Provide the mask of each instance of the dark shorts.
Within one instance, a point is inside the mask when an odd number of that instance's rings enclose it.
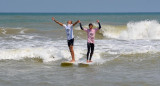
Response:
[[[70,40],[67,40],[68,44],[69,47],[74,45],[74,38]]]

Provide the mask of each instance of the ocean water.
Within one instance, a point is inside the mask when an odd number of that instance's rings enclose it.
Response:
[[[0,13],[0,55],[0,86],[159,86],[160,84],[160,33],[160,13]],[[95,49],[93,57],[93,63],[88,67],[79,67],[76,64],[72,67],[61,67],[60,64],[62,62],[71,60],[71,58],[66,39],[65,29],[57,24],[51,20],[51,17],[55,17],[55,19],[63,23],[67,23],[68,19],[74,21],[81,20],[83,26],[87,28],[89,23],[93,23],[95,28],[98,26],[95,20],[99,19],[101,23],[102,28],[96,34],[95,45]],[[87,36],[85,32],[80,30],[78,23],[74,28],[74,32],[75,40],[74,47],[76,62],[84,62],[86,59],[87,45]]]

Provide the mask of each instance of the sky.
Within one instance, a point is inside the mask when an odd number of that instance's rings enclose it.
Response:
[[[66,13],[77,13],[86,12],[84,13],[93,12],[97,12],[95,13],[102,12],[108,13],[115,12],[160,12],[160,0],[0,0],[0,11],[1,13],[6,12],[29,12],[38,13],[55,13],[59,12]]]

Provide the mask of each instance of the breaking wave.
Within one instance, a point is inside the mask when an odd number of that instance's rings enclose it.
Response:
[[[160,25],[158,21],[154,20],[148,20],[144,21],[134,22],[130,22],[125,26],[117,26],[107,25],[103,25],[101,31],[100,29],[100,34],[101,32],[103,36],[108,38],[123,39],[127,40],[130,39],[160,39]]]

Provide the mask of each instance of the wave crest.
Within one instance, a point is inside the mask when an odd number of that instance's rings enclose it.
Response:
[[[154,20],[147,20],[143,21],[135,22],[130,22],[125,26],[118,26],[104,25],[102,26],[102,30],[99,32],[103,34],[103,36],[109,38],[124,39],[128,40],[129,39],[160,39],[160,25],[158,21]]]

